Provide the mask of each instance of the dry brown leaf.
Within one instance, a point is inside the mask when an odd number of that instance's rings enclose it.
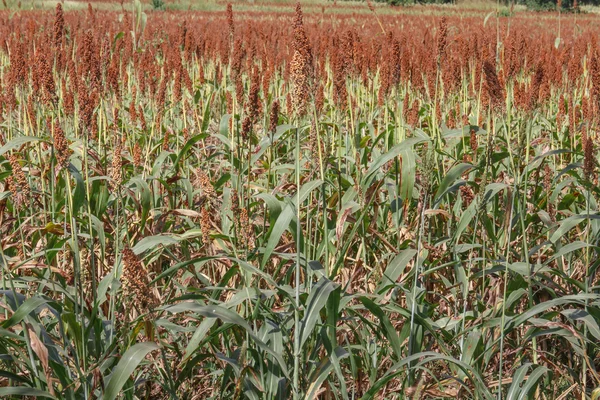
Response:
[[[34,329],[28,324],[28,329],[30,341],[32,349],[37,356],[41,363],[45,371],[48,369],[48,352],[47,348],[38,337],[35,333]]]

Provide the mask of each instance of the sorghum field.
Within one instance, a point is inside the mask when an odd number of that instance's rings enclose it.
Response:
[[[403,13],[365,3],[352,12],[336,13],[333,4],[305,13],[289,4],[277,12],[241,11],[223,2],[220,12],[152,12],[137,2],[112,10],[63,11],[60,2],[53,11],[0,10],[0,398],[133,399],[596,399],[600,396],[600,333],[598,144],[600,124],[600,18],[590,14],[453,12]]]

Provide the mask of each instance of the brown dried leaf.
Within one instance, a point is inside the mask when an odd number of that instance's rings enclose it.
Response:
[[[336,237],[338,241],[340,240],[343,234],[343,231],[344,225],[348,217],[352,212],[352,207],[349,207],[345,209],[344,210],[338,219],[336,226]]]

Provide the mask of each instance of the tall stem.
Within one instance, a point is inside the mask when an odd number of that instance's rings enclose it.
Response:
[[[295,171],[297,199],[296,200],[296,257],[295,280],[295,296],[294,319],[294,372],[293,376],[294,394],[294,399],[299,399],[299,375],[300,353],[299,316],[300,294],[300,274],[301,270],[300,261],[300,236],[301,232],[300,215],[300,130],[298,125],[296,128],[296,156]]]

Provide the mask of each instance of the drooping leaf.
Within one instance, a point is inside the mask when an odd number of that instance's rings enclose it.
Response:
[[[135,370],[146,356],[150,352],[158,349],[159,347],[156,343],[150,342],[144,342],[142,343],[138,343],[128,349],[118,363],[114,370],[113,370],[106,386],[103,399],[106,400],[114,400],[118,395],[125,384]]]
[[[302,348],[312,331],[318,320],[320,311],[326,305],[329,295],[339,286],[325,277],[322,277],[312,289],[308,297],[307,302],[306,310],[302,319],[300,322],[300,348]]]
[[[4,321],[0,325],[3,328],[7,329],[19,323],[28,315],[34,311],[39,307],[47,303],[48,301],[40,297],[33,297],[26,300],[19,307],[11,317]]]
[[[37,389],[25,387],[0,387],[0,398],[10,398],[10,396],[18,396],[22,397],[29,396],[37,398],[37,397],[54,399],[57,398],[48,392]]]

